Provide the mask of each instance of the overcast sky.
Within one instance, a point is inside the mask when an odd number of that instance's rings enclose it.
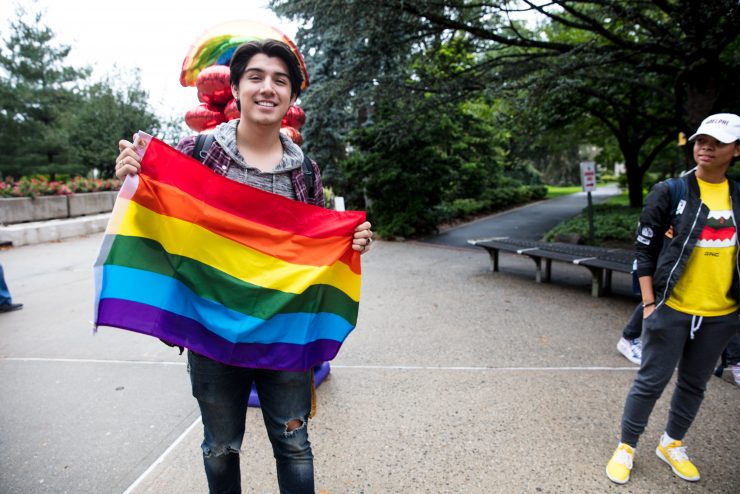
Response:
[[[222,22],[246,19],[260,21],[277,27],[293,39],[298,26],[280,21],[267,7],[268,0],[220,0],[210,1],[172,0],[127,1],[111,0],[26,0],[20,3],[31,10],[40,8],[45,10],[45,23],[56,33],[58,41],[73,47],[67,60],[73,65],[80,66],[87,65],[93,67],[93,78],[99,79],[115,65],[126,70],[139,66],[143,86],[149,93],[153,109],[159,116],[184,115],[185,111],[198,104],[195,88],[184,88],[178,83],[183,60],[190,46],[204,31]],[[2,0],[0,4],[0,36],[4,42],[7,38],[9,24],[16,16],[17,0]]]

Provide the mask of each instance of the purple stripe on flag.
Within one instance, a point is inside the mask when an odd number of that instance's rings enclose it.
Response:
[[[305,371],[325,361],[333,359],[341,346],[341,342],[327,339],[319,340],[303,345],[284,343],[261,344],[253,343],[232,343],[207,330],[203,325],[191,319],[149,305],[118,299],[100,299],[97,326],[111,326],[153,336],[175,345],[181,346],[225,364],[243,367],[291,371]]]

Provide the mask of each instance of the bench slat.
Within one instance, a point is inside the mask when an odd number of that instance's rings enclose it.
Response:
[[[552,260],[570,263],[588,268],[592,276],[592,295],[599,296],[610,291],[611,285],[612,271],[631,273],[634,255],[631,250],[546,242],[513,239],[508,237],[498,237],[489,239],[469,240],[468,243],[487,249],[491,258],[493,271],[498,271],[498,252],[503,251],[530,257],[535,262],[537,282],[545,282],[550,280]],[[541,260],[545,261],[544,270]]]

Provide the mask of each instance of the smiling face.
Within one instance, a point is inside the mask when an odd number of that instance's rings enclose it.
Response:
[[[241,104],[241,119],[253,124],[279,127],[283,117],[296,99],[291,94],[291,85],[287,66],[280,58],[268,56],[262,53],[256,53],[248,62],[237,86],[232,86],[232,92]]]
[[[733,158],[740,155],[740,146],[737,142],[731,143],[724,143],[708,135],[701,134],[696,137],[693,150],[694,160],[699,167],[709,170],[717,170],[726,169],[730,165]]]

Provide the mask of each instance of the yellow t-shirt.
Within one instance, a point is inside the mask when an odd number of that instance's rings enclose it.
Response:
[[[710,210],[707,222],[680,278],[666,304],[677,311],[699,316],[720,316],[729,314],[736,310],[738,304],[730,290],[735,269],[736,245],[736,225],[732,212],[729,194],[729,184],[726,180],[719,184],[708,183],[697,178],[702,201]]]

